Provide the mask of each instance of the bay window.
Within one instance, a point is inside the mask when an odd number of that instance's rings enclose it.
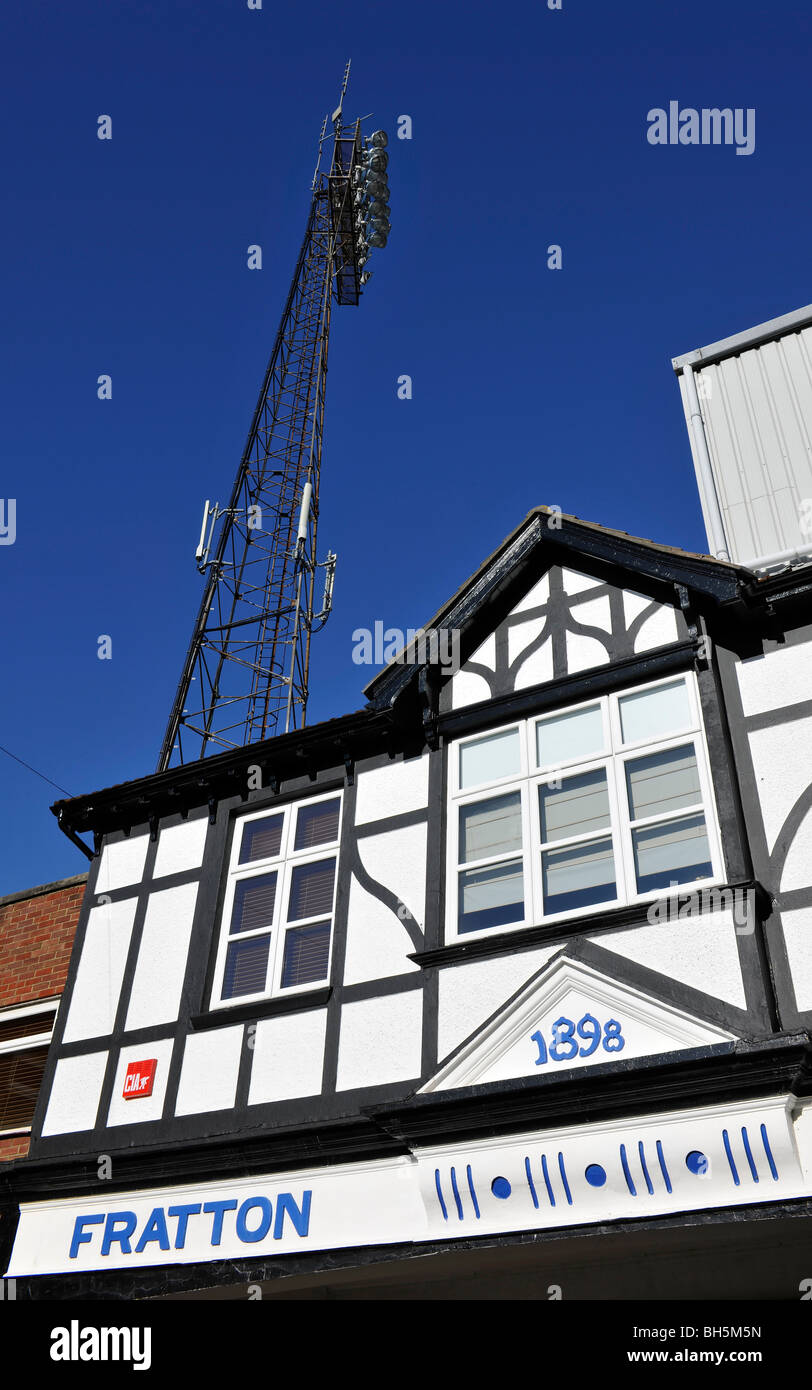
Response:
[[[705,742],[694,675],[688,673],[630,691],[599,697],[555,713],[542,715],[451,744],[447,934],[448,939],[533,924],[641,901],[681,884],[719,881],[721,860]]]

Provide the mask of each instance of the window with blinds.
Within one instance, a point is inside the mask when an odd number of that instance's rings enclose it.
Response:
[[[638,901],[688,884],[721,882],[722,860],[695,676],[691,673],[605,697],[456,743],[450,760],[448,874],[454,888],[448,894],[448,937],[526,925]]]
[[[0,1135],[27,1131],[30,1127],[43,1076],[56,1008],[55,1002],[46,1006],[18,1007],[0,1012]]]
[[[335,900],[342,803],[340,792],[241,818],[235,826],[212,998],[214,1006],[265,998],[310,987],[328,981]]]

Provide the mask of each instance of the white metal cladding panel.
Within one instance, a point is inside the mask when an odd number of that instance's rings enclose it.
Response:
[[[775,553],[809,544],[809,537],[801,531],[800,504],[812,495],[812,328],[806,328],[707,365],[695,364],[695,376],[720,505],[732,560],[748,564]],[[680,375],[680,388],[685,406],[684,381]]]

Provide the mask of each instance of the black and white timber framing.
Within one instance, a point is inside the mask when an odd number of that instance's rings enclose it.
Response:
[[[426,626],[459,633],[461,668],[452,672],[420,659],[394,661],[369,683],[365,710],[54,806],[65,830],[95,840],[87,889],[33,1127],[30,1155],[3,1172],[0,1266],[18,1279],[19,1297],[127,1298],[265,1282],[428,1255],[526,1242],[533,1231],[560,1242],[568,1232],[714,1224],[738,1213],[807,1220],[812,1180],[812,576],[812,564],[766,579],[738,566],[640,540],[537,507]],[[470,933],[454,932],[453,765],[460,740],[685,676],[694,694],[710,789],[705,810],[719,849],[705,894],[684,883],[667,894],[672,910],[651,918],[658,894]],[[334,793],[342,801],[329,977],[307,988],[247,1002],[219,1000],[216,988],[234,839],[246,817]],[[542,1066],[530,1038],[549,1038],[553,1019],[621,1020],[627,1044]],[[188,1246],[153,1213],[183,1201],[199,1208],[219,1190],[235,1197],[197,1239],[192,1215]],[[156,1061],[152,1094],[131,1100],[122,1093],[128,1064]],[[258,1235],[270,1193],[294,1214]],[[101,1254],[109,1213],[139,1211],[137,1227],[117,1226]],[[390,1184],[401,1184],[404,1208],[383,1221]],[[331,1203],[345,1211],[342,1227],[318,1223]],[[357,1234],[344,1229],[358,1201]],[[749,905],[746,923],[731,903]]]

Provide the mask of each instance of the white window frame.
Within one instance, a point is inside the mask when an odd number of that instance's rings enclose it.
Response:
[[[276,998],[287,998],[322,987],[329,982],[332,967],[336,902],[339,871],[339,851],[344,809],[343,792],[339,789],[312,797],[264,807],[236,819],[228,869],[228,878],[221,917],[210,1008],[224,1010],[245,1004]],[[330,947],[324,980],[283,987],[281,983],[285,943],[289,931],[323,921],[330,915]],[[233,942],[261,937],[270,935],[269,966],[264,990],[227,999],[222,997],[228,947]],[[330,912],[288,923],[287,908],[294,870],[299,866],[334,859],[336,864]],[[240,882],[276,871],[277,877],[272,923],[252,931],[230,935],[230,928],[236,890]],[[299,811],[320,803],[339,800],[339,820],[335,839],[318,846],[295,850],[295,827]],[[240,865],[239,857],[244,827],[251,822],[268,818],[282,814],[283,820],[279,854]]]
[[[29,1017],[35,1018],[41,1015],[50,1015],[49,1026],[38,1033],[0,1041],[0,1056],[48,1047],[52,1039],[59,1003],[59,998],[22,1004],[0,1010],[0,1024]],[[0,1140],[20,1136],[31,1133],[31,1125],[0,1129]]]
[[[653,901],[720,884],[725,880],[718,814],[695,674],[688,671],[537,713],[522,721],[513,721],[454,741],[449,747],[449,782],[446,881],[446,942],[477,940],[534,925],[545,925]],[[666,888],[637,892],[633,831],[700,814],[704,817],[712,868],[710,876]],[[553,913],[543,913],[542,853],[545,848],[554,851],[602,839],[612,840],[617,896],[597,903]],[[669,812],[631,820],[626,789],[626,764],[634,759],[693,744],[702,800]],[[538,788],[559,773],[564,779],[601,768],[606,768],[610,819],[605,831],[593,830],[576,837],[542,843]],[[521,920],[473,931],[458,932],[459,875],[466,869],[522,858],[524,881],[524,914]],[[461,864],[459,858],[460,807],[519,790],[522,809],[522,849],[490,859]],[[688,695],[690,720],[680,731],[623,743],[619,703],[627,696],[645,694],[683,681]],[[537,765],[536,727],[539,722],[581,712],[597,705],[602,709],[603,751],[584,758],[573,758],[545,766]],[[514,728],[521,730],[522,772],[463,789],[460,784],[461,749],[478,739]]]

